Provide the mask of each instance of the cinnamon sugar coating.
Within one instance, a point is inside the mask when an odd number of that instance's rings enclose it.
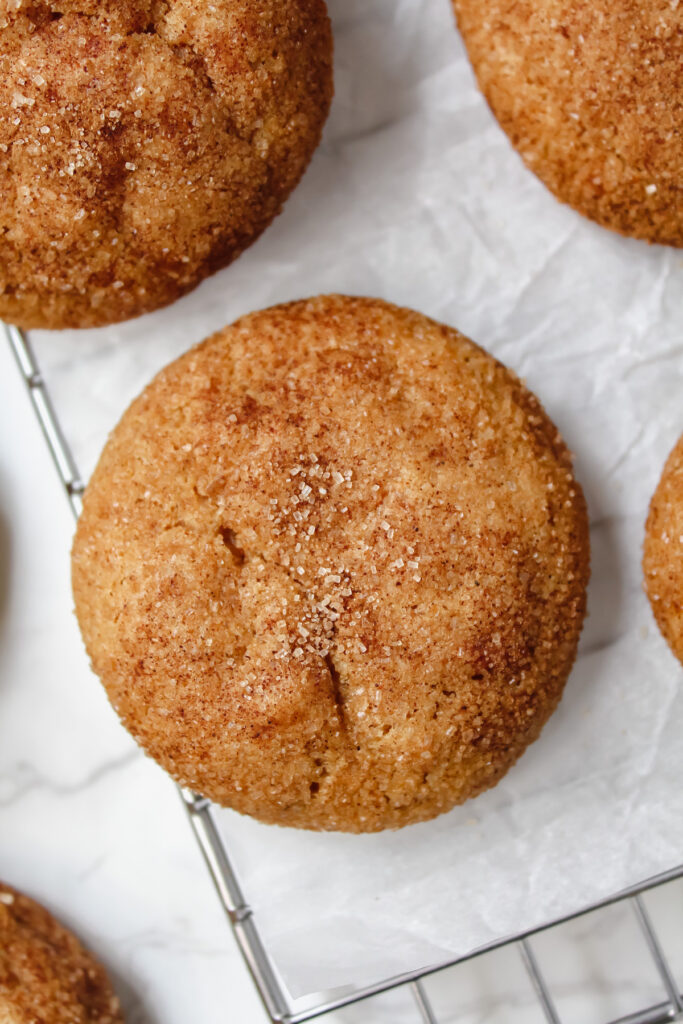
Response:
[[[323,0],[142,0],[0,0],[0,317],[25,327],[91,327],[127,319],[171,302],[235,259],[272,221],[299,180],[319,140],[332,95],[331,31]]]
[[[537,735],[562,696],[583,621],[589,568],[586,507],[566,447],[540,405],[513,374],[457,332],[413,312],[375,300],[330,296],[259,311],[226,328],[163,370],[132,405],[110,437],[88,488],[73,548],[73,582],[77,613],[91,661],[126,727],[175,779],[220,803],[269,822],[315,829],[373,831],[428,819],[495,784]]]
[[[677,246],[683,245],[683,143],[681,132],[683,105],[680,70],[683,59],[683,13],[679,4],[670,0],[595,0],[589,3],[572,0],[452,0],[457,19],[483,93],[504,130],[528,166],[559,199],[604,226],[636,238]]]
[[[6,885],[0,883],[0,1021],[7,1024],[122,1024],[123,1018],[104,969],[69,931],[59,924],[45,908]]]
[[[658,625],[677,658],[683,663],[683,435],[669,456],[651,503],[646,528],[643,565],[646,590]]]

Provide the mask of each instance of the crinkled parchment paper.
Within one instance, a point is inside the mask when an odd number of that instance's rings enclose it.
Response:
[[[559,205],[521,164],[479,96],[446,0],[330,0],[336,35],[336,100],[324,142],[301,186],[271,230],[235,264],[170,309],[115,328],[32,336],[80,464],[88,474],[111,426],[152,373],[191,344],[248,310],[329,290],[383,296],[454,324],[528,379],[574,451],[591,510],[594,573],[582,650],[561,706],[541,738],[494,791],[434,822],[395,833],[364,837],[307,834],[268,828],[220,810],[218,816],[270,950],[295,993],[368,980],[432,963],[566,913],[683,860],[683,674],[656,630],[641,585],[639,562],[645,510],[667,453],[682,429],[683,255],[614,236]]]

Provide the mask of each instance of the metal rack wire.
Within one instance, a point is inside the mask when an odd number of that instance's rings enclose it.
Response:
[[[630,904],[640,931],[645,950],[651,958],[667,997],[665,1001],[635,1011],[605,1024],[661,1024],[683,1020],[683,998],[641,895],[649,890],[683,877],[683,865],[569,915],[527,932],[501,939],[466,956],[454,958],[438,965],[382,980],[365,987],[342,991],[329,997],[295,1000],[291,998],[263,941],[255,918],[215,822],[210,801],[182,788],[180,793],[191,824],[242,955],[260,995],[268,1018],[275,1024],[301,1024],[394,989],[404,988],[410,991],[415,1001],[416,1020],[428,1024],[440,1024],[426,988],[425,980],[431,975],[506,947],[517,948],[539,1004],[548,1024],[562,1024],[550,986],[543,974],[533,948],[534,937],[561,924],[615,904]],[[81,513],[84,485],[63,432],[40,368],[26,335],[15,327],[3,325],[66,495],[75,517]]]

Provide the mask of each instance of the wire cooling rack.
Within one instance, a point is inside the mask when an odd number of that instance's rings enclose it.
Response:
[[[291,998],[263,941],[255,918],[215,822],[210,801],[186,789],[179,789],[191,824],[240,950],[260,995],[266,1012],[273,1024],[301,1024],[392,990],[408,989],[415,1001],[415,1023],[436,1024],[440,1022],[424,983],[429,976],[506,947],[517,949],[545,1019],[550,1024],[563,1024],[549,984],[543,974],[533,948],[533,938],[559,925],[616,904],[631,904],[645,952],[650,956],[667,999],[610,1021],[605,1024],[661,1024],[683,1020],[683,997],[642,897],[643,893],[683,877],[683,865],[569,915],[527,932],[503,938],[466,956],[454,958],[440,964],[382,980],[361,988],[345,989],[327,996],[316,996],[295,1000]],[[39,366],[28,340],[23,332],[12,326],[3,325],[67,497],[75,517],[81,513],[84,485],[60,424]]]

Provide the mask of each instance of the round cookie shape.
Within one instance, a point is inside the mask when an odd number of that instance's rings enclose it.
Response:
[[[655,617],[661,631],[677,658],[683,663],[683,435],[669,456],[651,503],[646,528],[643,563],[646,590]]]
[[[683,141],[680,130],[683,108],[680,68],[683,57],[683,31],[679,6],[666,0],[602,0],[578,4],[570,0],[452,0],[459,26],[481,88],[495,116],[526,163],[559,199],[607,228],[638,238],[676,246],[683,246]]]
[[[104,969],[69,931],[59,924],[45,908],[8,886],[0,883],[0,1020],[9,1024],[87,1024],[122,1024],[123,1020],[118,1003]]]
[[[116,710],[137,740],[175,779],[220,803],[270,823],[362,833],[432,818],[496,783],[531,742],[557,705],[573,661],[584,614],[588,564],[588,530],[584,497],[573,476],[570,455],[539,403],[509,371],[458,332],[415,313],[375,300],[328,296],[258,312],[226,328],[163,370],[132,405],[110,437],[87,490],[71,558],[76,609],[87,650]]]
[[[332,96],[332,41],[324,0],[216,0],[211,5],[185,0],[37,0],[31,4],[7,3],[0,7],[0,317],[24,327],[92,327],[124,320],[169,304],[235,258],[266,229],[300,179],[318,143]]]

